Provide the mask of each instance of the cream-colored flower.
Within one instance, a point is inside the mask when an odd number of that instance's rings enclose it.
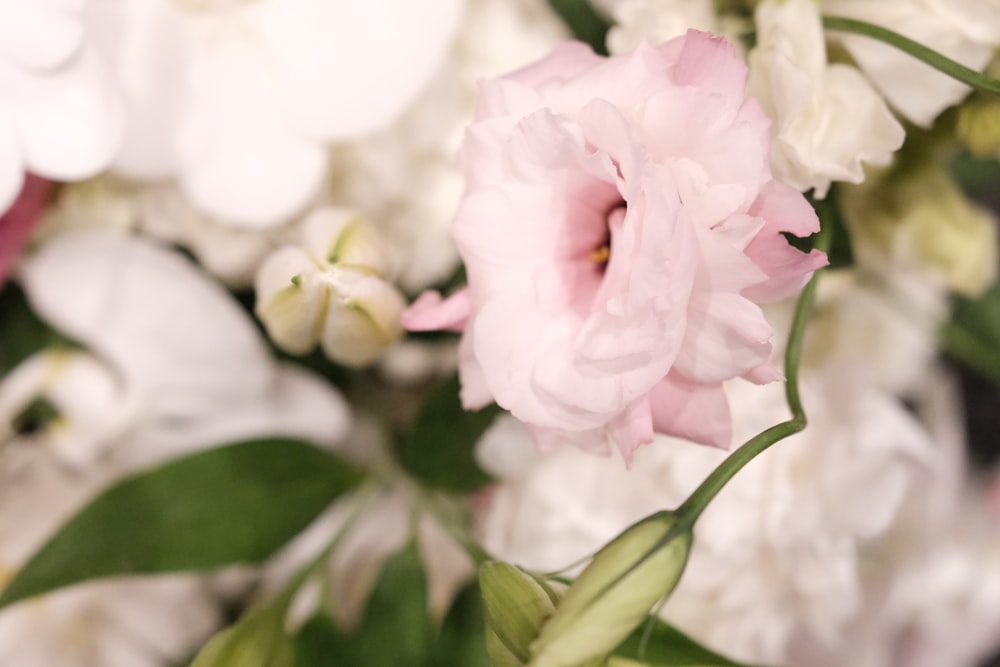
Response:
[[[876,24],[902,34],[975,70],[982,70],[989,62],[1000,40],[1000,2],[996,0],[820,0],[824,15],[852,18]],[[928,128],[940,112],[962,100],[970,90],[968,86],[889,45],[863,36],[841,33],[829,33],[843,44],[860,67],[895,109],[912,122]]]
[[[749,57],[750,69],[749,89],[761,102],[772,121],[773,147],[771,161],[776,175],[801,190],[813,189],[817,197],[824,197],[832,181],[862,182],[866,176],[862,164],[884,165],[889,163],[893,152],[902,145],[905,133],[880,96],[858,70],[846,64],[828,64],[818,6],[811,0],[764,0],[756,8],[757,44]]]
[[[922,164],[901,166],[874,182],[859,188],[845,188],[840,199],[849,225],[858,259],[867,266],[884,270],[887,264],[895,270],[919,271],[932,276],[953,291],[973,298],[988,288],[996,280],[998,261],[997,219],[989,210],[972,202],[939,164],[928,161]]]
[[[634,50],[642,41],[663,42],[682,35],[690,28],[719,33],[720,21],[715,8],[715,3],[709,0],[596,0],[594,4],[611,18],[613,22],[607,36],[608,51],[613,54],[621,54]]]

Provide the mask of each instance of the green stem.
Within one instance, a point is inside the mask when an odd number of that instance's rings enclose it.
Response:
[[[978,89],[1000,95],[1000,81],[969,68],[929,48],[898,33],[874,24],[847,18],[825,16],[821,19],[826,29],[863,35],[890,45],[906,53],[949,76]]]
[[[801,402],[798,380],[798,372],[805,326],[809,318],[821,271],[817,270],[800,294],[797,302],[784,358],[787,379],[785,387],[786,398],[793,418],[770,427],[752,438],[730,454],[723,462],[719,464],[689,497],[676,509],[677,525],[692,526],[711,501],[734,476],[748,463],[775,443],[803,430],[808,423]],[[832,226],[827,215],[821,215],[821,219],[826,219],[816,239],[815,248],[827,252],[832,238]],[[831,206],[824,203],[824,208]]]

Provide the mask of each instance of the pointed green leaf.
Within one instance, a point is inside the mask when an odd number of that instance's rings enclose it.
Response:
[[[406,470],[429,486],[453,492],[472,492],[490,482],[490,477],[477,466],[474,457],[474,444],[502,410],[494,404],[477,411],[468,411],[463,408],[459,397],[460,383],[456,373],[433,392],[422,408],[408,438],[400,445],[399,460]]]
[[[194,454],[121,481],[97,497],[50,539],[18,573],[0,597],[0,606],[71,584],[104,576],[210,569],[234,563],[260,563],[308,525],[331,501],[360,482],[363,474],[334,454],[295,440],[267,439],[234,444]]]

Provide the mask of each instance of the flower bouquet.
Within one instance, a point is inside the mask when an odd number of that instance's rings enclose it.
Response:
[[[240,0],[0,1],[0,665],[60,667],[307,667],[326,665],[509,667],[973,667],[1000,664],[1000,445],[1000,290],[996,211],[1000,211],[1000,2],[988,0],[444,0],[433,1]]]

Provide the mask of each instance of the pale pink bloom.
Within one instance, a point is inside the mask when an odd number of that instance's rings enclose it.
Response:
[[[405,313],[404,325],[411,329],[463,327],[460,364],[463,403],[472,409],[494,400],[530,426],[543,447],[567,438],[588,449],[606,450],[609,435],[627,458],[657,431],[723,447],[730,443],[730,417],[721,381],[740,376],[762,383],[782,377],[769,363],[772,330],[756,303],[782,298],[796,291],[826,259],[821,252],[806,254],[789,247],[781,232],[807,235],[819,229],[815,213],[796,190],[771,178],[768,121],[758,104],[745,96],[746,66],[727,41],[695,30],[657,47],[643,45],[631,55],[602,58],[580,43],[564,43],[543,60],[511,75],[482,83],[476,121],[468,130],[462,154],[467,186],[452,229],[467,270],[468,288],[442,303],[436,295],[426,296]]]

